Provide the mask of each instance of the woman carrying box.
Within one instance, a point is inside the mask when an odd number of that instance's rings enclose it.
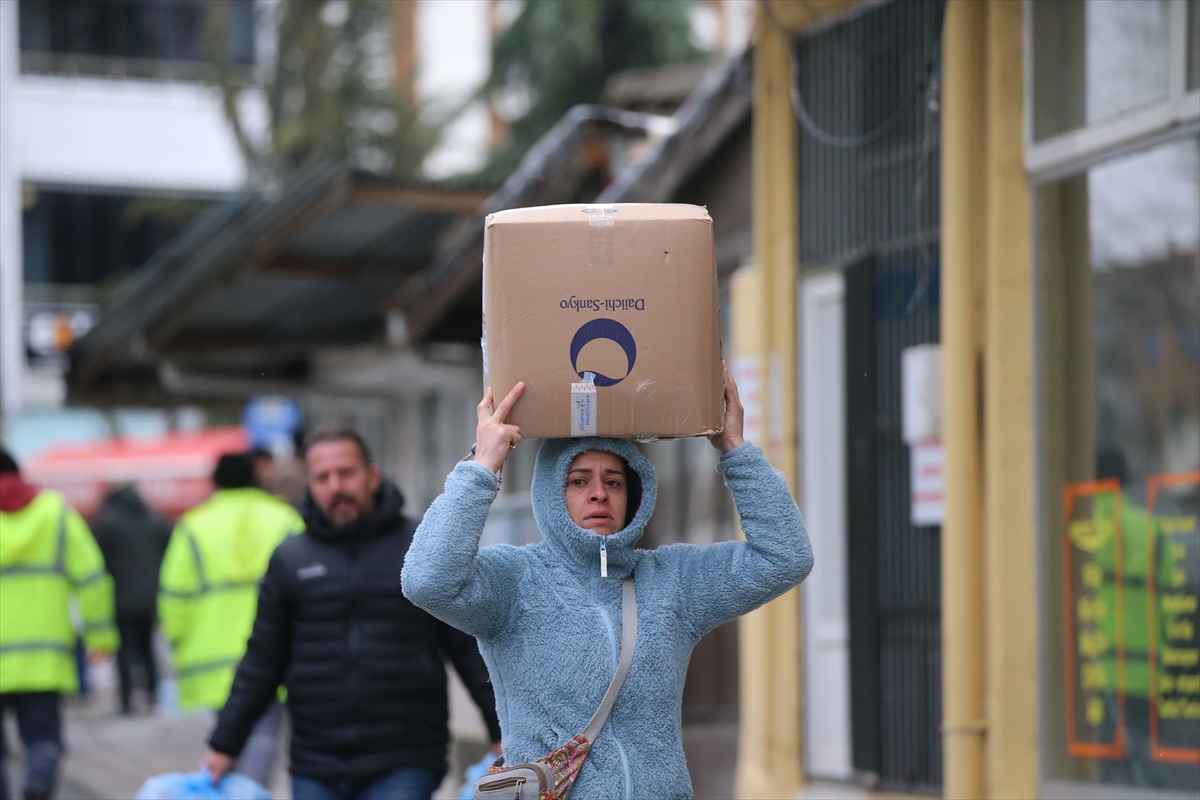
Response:
[[[481,402],[473,460],[460,463],[448,477],[444,493],[433,503],[414,537],[402,574],[404,595],[435,616],[477,637],[494,685],[506,766],[541,759],[554,770],[553,797],[596,798],[686,798],[692,795],[681,738],[681,698],[691,650],[706,632],[768,602],[804,580],[814,563],[804,523],[782,475],[769,464],[760,448],[742,440],[743,411],[733,379],[726,367],[724,430],[710,439],[722,454],[717,468],[730,488],[746,539],[701,546],[677,544],[650,551],[634,549],[655,507],[655,471],[630,441],[603,438],[547,439],[538,452],[532,486],[533,514],[545,540],[532,545],[477,548],[490,505],[498,492],[498,471],[521,438],[519,428],[504,421],[525,387],[519,382],[492,414],[490,389]],[[622,648],[623,582],[632,578],[636,612],[636,644],[625,681],[614,681],[618,695],[598,735],[585,740],[580,733],[597,712],[618,667]]]

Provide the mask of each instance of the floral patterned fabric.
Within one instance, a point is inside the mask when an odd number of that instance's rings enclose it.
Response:
[[[566,800],[591,746],[591,742],[581,735],[577,735],[569,741],[537,761],[549,767],[555,784],[540,796],[540,800]],[[503,767],[491,767],[488,772],[499,772]]]

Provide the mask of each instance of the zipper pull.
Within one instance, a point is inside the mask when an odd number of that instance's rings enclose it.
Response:
[[[604,538],[601,538],[600,545],[600,574],[602,578],[608,577],[608,572],[606,542]]]

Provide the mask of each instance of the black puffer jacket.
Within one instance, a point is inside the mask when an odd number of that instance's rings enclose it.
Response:
[[[94,536],[102,552],[106,566],[113,578],[116,613],[121,616],[153,617],[156,611],[159,571],[172,531],[172,526],[166,519],[148,507],[133,487],[123,487],[114,490],[105,498],[91,527]]]
[[[379,490],[377,513],[357,534],[336,533],[308,496],[302,510],[308,527],[303,534],[287,538],[275,551],[261,585],[258,610],[247,652],[238,668],[232,689],[209,743],[213,750],[235,756],[241,752],[252,728],[282,684],[286,686],[292,719],[291,772],[296,775],[328,782],[363,783],[405,765],[444,771],[448,738],[447,681],[443,659],[448,655],[482,712],[494,742],[500,738],[493,691],[474,638],[443,623],[409,603],[401,593],[400,574],[416,523],[401,515],[403,499],[397,487],[386,481]]]

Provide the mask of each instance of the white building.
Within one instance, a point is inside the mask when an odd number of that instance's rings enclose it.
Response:
[[[18,452],[61,438],[83,439],[109,433],[105,420],[89,410],[63,410],[62,350],[91,325],[102,294],[146,259],[202,202],[237,193],[246,183],[246,166],[222,112],[219,90],[205,83],[204,38],[205,0],[161,4],[140,0],[58,3],[16,0],[0,3],[0,406],[5,437]],[[252,1],[232,5],[230,45],[234,60],[248,67],[254,63],[257,48]],[[266,121],[261,102],[251,95],[242,112],[251,126],[261,131]],[[122,421],[141,428],[162,426],[165,421],[142,413],[140,423],[124,414]]]

